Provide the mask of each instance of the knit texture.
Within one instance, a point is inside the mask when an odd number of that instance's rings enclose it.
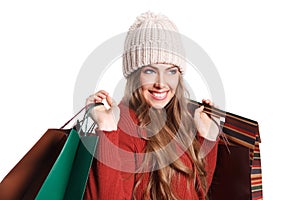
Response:
[[[126,78],[132,73],[138,69],[142,67],[147,65],[161,63],[168,64],[172,64],[178,67],[181,73],[184,73],[186,64],[184,58],[184,50],[180,35],[177,28],[174,23],[169,20],[166,16],[159,14],[155,14],[151,12],[146,12],[139,16],[134,23],[130,28],[128,32],[125,40],[123,56],[123,74]]]
[[[119,103],[120,113],[120,120],[118,124],[118,130],[114,131],[97,131],[99,138],[98,147],[95,155],[98,160],[95,158],[91,167],[84,197],[85,200],[95,200],[99,199],[110,200],[133,200],[133,190],[139,179],[142,176],[141,184],[137,187],[135,196],[137,200],[146,199],[151,199],[143,197],[143,193],[148,185],[151,172],[136,173],[136,170],[139,169],[143,161],[147,141],[141,137],[137,127],[138,120],[135,112],[131,109],[123,102]],[[197,191],[195,186],[201,184],[199,177],[194,181],[188,180],[188,177],[178,172],[173,175],[171,186],[172,191],[179,199],[198,200],[205,200],[204,196],[207,191]],[[205,158],[205,164],[207,188],[210,186],[216,165],[218,146],[218,141],[212,142],[205,139],[199,135],[199,142],[201,145],[201,149],[210,149],[210,151]],[[193,162],[187,152],[184,152],[179,158],[183,164],[191,170],[193,170]]]

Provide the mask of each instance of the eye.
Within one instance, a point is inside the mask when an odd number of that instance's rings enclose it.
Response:
[[[173,68],[168,70],[168,74],[174,75],[177,74],[178,70],[177,68]]]
[[[152,69],[147,68],[149,69],[145,69],[144,68],[143,73],[148,74],[154,74],[156,72]]]

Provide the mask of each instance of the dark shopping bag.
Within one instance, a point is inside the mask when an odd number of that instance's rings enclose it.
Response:
[[[0,184],[0,199],[7,200],[34,199],[40,188],[46,178],[54,163],[65,143],[67,136],[71,129],[48,129],[40,139],[36,143],[26,154],[15,166],[4,178]]]
[[[257,200],[263,199],[261,162],[259,146],[260,140],[258,122],[215,108],[211,108],[209,105],[205,105],[204,111],[208,114],[223,118],[225,121],[221,123],[222,130],[221,133],[221,139],[218,145],[217,163],[212,182],[208,192],[208,196],[210,200]],[[191,100],[189,107],[191,113],[202,104]]]
[[[94,134],[87,134],[83,131],[82,127],[89,116],[87,111],[81,123],[71,129],[64,129],[65,126],[83,111],[87,107],[84,107],[72,118],[59,129],[49,129],[32,148],[4,178],[0,185],[0,200],[29,199],[81,199],[83,196],[90,166],[98,139],[98,137]],[[88,107],[90,109],[99,104],[94,104]],[[52,196],[57,193],[59,195]]]
[[[251,120],[229,113],[227,113],[223,127],[223,133],[227,140],[228,141],[221,140],[218,147],[218,152],[217,165],[210,190],[211,192],[210,200],[228,199],[235,200],[259,200],[263,199],[262,186],[262,177],[260,153],[259,146],[260,140],[258,126],[258,122]]]

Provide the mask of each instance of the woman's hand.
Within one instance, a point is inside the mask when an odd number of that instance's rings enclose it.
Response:
[[[212,141],[216,141],[219,134],[220,119],[216,117],[212,116],[211,117],[213,118],[210,118],[207,114],[203,112],[204,108],[204,106],[201,106],[195,110],[194,117],[194,119],[195,125],[200,135],[208,140]],[[212,107],[215,105],[209,100],[202,100],[202,102],[211,106]]]
[[[90,96],[86,99],[86,105],[88,105],[92,103],[100,103],[104,100],[107,100],[106,101],[110,107],[109,109],[105,108],[106,107],[102,105],[94,107],[91,111],[90,114],[91,117],[97,125],[99,130],[103,130],[108,131],[117,130],[117,126],[120,116],[120,111],[115,101],[109,96],[108,92],[104,91],[105,90],[101,90],[96,93]]]

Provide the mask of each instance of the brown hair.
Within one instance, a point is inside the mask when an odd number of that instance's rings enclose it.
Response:
[[[182,76],[180,76],[179,83],[177,87],[175,95],[165,107],[163,111],[154,109],[149,106],[144,99],[142,94],[139,80],[141,68],[128,77],[125,92],[124,99],[135,112],[139,122],[139,126],[146,127],[147,133],[147,137],[141,136],[143,139],[147,140],[143,162],[139,169],[141,173],[151,167],[149,182],[143,192],[145,198],[169,200],[170,199],[178,199],[173,192],[171,188],[171,180],[173,175],[177,173],[186,177],[188,181],[194,181],[196,191],[206,191],[206,175],[204,159],[200,155],[200,145],[195,135],[197,131],[196,130],[193,119],[187,108],[187,101],[188,93],[185,88]],[[178,146],[188,154],[194,165],[192,169],[188,168],[179,158]],[[141,175],[134,188],[134,195],[138,186],[141,182],[142,177]],[[200,186],[196,181],[198,175],[201,181]],[[161,114],[165,111],[165,115]]]

